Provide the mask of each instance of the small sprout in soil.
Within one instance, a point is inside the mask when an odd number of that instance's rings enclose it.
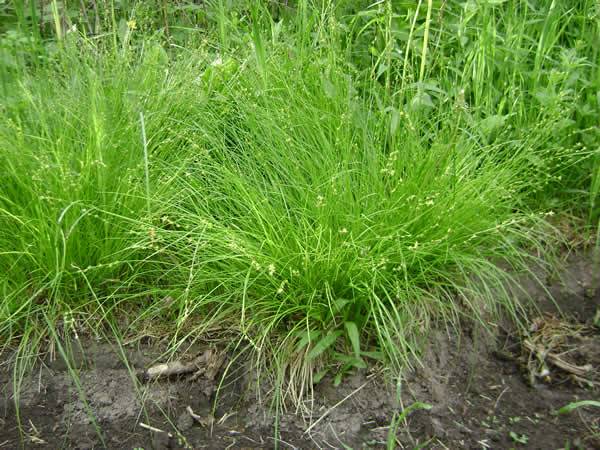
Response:
[[[496,426],[499,425],[499,421],[497,417],[494,415],[495,416],[491,416],[485,417],[487,418],[480,423],[487,428],[492,429]]]
[[[558,410],[555,414],[566,414],[571,412],[581,407],[591,406],[600,408],[600,401],[590,400],[582,400],[584,401],[574,402],[570,403],[563,407]]]
[[[419,410],[430,410],[432,407],[432,405],[420,402],[415,402],[406,408],[401,412],[395,413],[390,424],[388,432],[386,447],[389,450],[395,449],[397,444],[396,437],[399,426],[412,411]]]
[[[515,433],[514,431],[510,431],[509,434],[512,440],[516,442],[524,445],[528,443],[529,439],[528,435]]]

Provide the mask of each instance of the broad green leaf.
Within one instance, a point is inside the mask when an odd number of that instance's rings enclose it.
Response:
[[[424,92],[420,92],[412,99],[411,104],[411,109],[416,110],[429,109],[434,107],[431,97],[428,93]]]
[[[342,378],[343,376],[345,371],[343,370],[341,370],[341,371],[337,373],[334,379],[333,385],[335,386],[333,387],[337,387],[341,384]]]
[[[313,385],[318,384],[328,372],[328,369],[324,369],[316,373],[313,377],[312,381]]]
[[[536,99],[541,105],[546,107],[550,107],[560,101],[560,100],[557,94],[553,92],[550,88],[545,89],[540,89],[534,92],[533,95]]]
[[[345,306],[351,302],[351,300],[347,299],[340,298],[333,301],[334,311],[337,312],[341,311]]]
[[[341,362],[350,367],[359,369],[363,369],[367,368],[367,365],[363,359],[359,357],[356,357],[339,353],[335,353],[335,359]]]
[[[301,330],[297,335],[302,337],[296,346],[296,352],[298,352],[306,346],[312,342],[318,339],[321,333],[320,331],[316,330],[306,331],[308,330]]]
[[[569,118],[562,118],[554,123],[553,127],[553,132],[561,132],[570,127],[576,124],[577,123],[573,120]]]
[[[485,135],[489,135],[498,129],[504,126],[507,116],[503,115],[491,115],[480,121],[479,126],[481,130]]]
[[[344,323],[348,337],[351,343],[353,349],[354,355],[356,358],[360,359],[360,341],[359,332],[357,327],[355,323],[350,321]]]
[[[376,74],[376,78],[379,78],[388,68],[388,66],[386,64],[382,63],[379,66]]]
[[[322,338],[311,350],[307,356],[308,362],[313,360],[334,344],[337,339],[342,333],[341,331],[337,331],[330,333]]]
[[[368,351],[363,351],[365,352],[361,352],[361,356],[369,358],[376,360],[383,360],[384,356],[382,352]]]

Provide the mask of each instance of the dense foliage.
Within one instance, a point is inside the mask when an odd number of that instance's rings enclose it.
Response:
[[[511,279],[562,238],[560,220],[576,217],[582,229],[597,230],[600,207],[599,91],[600,5],[594,1],[327,1],[74,1],[0,1],[0,336],[8,342],[39,342],[52,328],[54,337],[110,329],[118,335],[140,333],[152,326],[171,336],[174,349],[188,337],[224,336],[237,347],[252,350],[260,367],[284,375],[295,388],[335,367],[339,375],[378,359],[397,369],[419,357],[419,341],[435,322],[456,324],[464,317],[484,322],[501,311],[518,320],[523,310],[507,287]]]

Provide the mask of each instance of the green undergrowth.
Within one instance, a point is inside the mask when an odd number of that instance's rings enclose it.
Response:
[[[105,36],[87,36],[76,29],[42,44],[26,34],[26,25],[2,37],[3,70],[0,127],[0,336],[7,345],[20,342],[32,351],[45,337],[104,332],[128,317],[127,334],[143,333],[149,322],[169,336],[172,350],[189,340],[222,333],[233,348],[249,350],[261,372],[280,381],[293,401],[329,370],[339,380],[347,371],[381,361],[396,371],[419,360],[420,344],[432,326],[454,326],[471,319],[486,325],[502,313],[520,321],[525,311],[508,288],[515,273],[529,270],[561,236],[554,224],[562,214],[578,216],[597,228],[600,169],[598,147],[599,69],[594,41],[599,38],[598,15],[591,2],[522,2],[518,1],[428,2],[411,7],[390,2],[299,3],[277,10],[250,4],[230,9],[217,2],[206,7],[205,28],[192,35],[186,46],[161,32],[141,34],[132,15]]]

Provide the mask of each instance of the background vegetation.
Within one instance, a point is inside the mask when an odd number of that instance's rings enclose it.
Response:
[[[562,1],[485,0],[353,1],[33,1],[0,1],[0,335],[6,344],[20,343],[22,351],[32,352],[50,335],[65,339],[81,333],[137,335],[151,331],[169,336],[174,350],[189,338],[226,337],[233,347],[252,351],[258,368],[275,377],[293,399],[329,370],[340,376],[380,359],[395,370],[419,358],[419,343],[431,326],[458,326],[465,318],[486,324],[501,312],[518,320],[525,310],[506,289],[515,274],[545,259],[555,244],[571,237],[565,224],[576,224],[578,235],[598,233],[600,206],[599,91],[600,6],[596,0]]]

